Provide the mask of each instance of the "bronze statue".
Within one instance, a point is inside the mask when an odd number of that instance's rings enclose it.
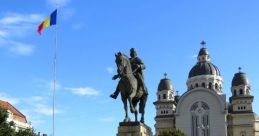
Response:
[[[130,50],[130,54],[131,58],[130,59],[131,67],[133,71],[134,76],[137,78],[138,84],[138,88],[142,88],[144,92],[147,95],[148,94],[147,89],[144,82],[144,78],[143,71],[141,71],[145,69],[145,66],[141,59],[138,56],[137,58],[137,53],[135,48],[131,48]],[[119,94],[120,90],[116,89],[114,93],[109,96],[113,98],[116,99]],[[119,78],[119,74],[115,74],[117,75],[114,75],[112,79],[115,80],[118,78]]]
[[[121,98],[124,104],[125,116],[124,122],[126,122],[130,121],[128,114],[127,99],[130,105],[130,110],[132,114],[133,112],[135,116],[135,120],[137,123],[137,118],[138,112],[136,109],[137,104],[139,101],[139,113],[141,113],[142,114],[140,122],[144,123],[144,119],[145,107],[146,102],[148,93],[145,85],[144,82],[143,72],[142,71],[145,67],[141,60],[137,57],[136,51],[133,47],[131,50],[131,58],[129,59],[126,55],[119,52],[119,53],[115,54],[116,58],[117,70],[118,74],[113,77],[113,80],[120,78],[120,79],[115,91],[110,97],[116,99],[119,93],[121,92]]]

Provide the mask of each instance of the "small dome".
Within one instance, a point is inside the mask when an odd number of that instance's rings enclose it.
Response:
[[[249,81],[247,75],[246,74],[242,72],[239,72],[235,74],[232,81],[232,86],[247,85],[249,85]]]
[[[210,62],[199,62],[194,66],[193,67],[189,73],[189,77],[188,75],[189,78],[196,76],[203,75],[215,75],[220,76],[220,72],[218,68],[213,64]]]
[[[206,48],[201,48],[199,52],[198,56],[205,55],[209,55],[209,54]]]
[[[165,79],[161,79],[158,87],[158,91],[168,90],[172,90],[172,83],[170,79],[164,78]]]

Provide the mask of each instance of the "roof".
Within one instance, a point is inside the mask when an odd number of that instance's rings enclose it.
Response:
[[[242,72],[239,72],[235,74],[232,80],[232,86],[247,85],[249,85],[249,81],[247,75],[246,74]]]
[[[205,55],[209,55],[209,54],[206,48],[201,48],[199,52],[198,56]]]
[[[172,85],[172,83],[170,79],[164,78],[165,79],[161,79],[160,82],[158,86],[158,91],[169,90],[173,90]]]
[[[220,72],[218,68],[213,64],[211,62],[207,62],[207,61],[205,62],[199,62],[190,70],[189,75],[188,77],[190,78],[195,76],[204,75],[216,75],[220,76]]]
[[[17,120],[21,122],[27,123],[27,119],[26,118],[22,113],[9,103],[5,101],[1,100],[0,101],[0,107],[6,110],[9,110],[13,115],[14,120]]]

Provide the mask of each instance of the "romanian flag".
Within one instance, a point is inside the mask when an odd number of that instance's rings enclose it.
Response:
[[[37,32],[41,35],[42,28],[43,29],[53,25],[56,25],[57,21],[57,8],[55,11],[51,13],[51,15],[46,18],[38,27]]]

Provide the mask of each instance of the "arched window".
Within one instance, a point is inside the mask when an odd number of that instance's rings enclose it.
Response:
[[[161,98],[159,94],[158,96],[158,100],[162,99]]]
[[[197,82],[195,86],[198,87],[199,86]]]
[[[208,136],[210,135],[209,128],[209,112],[210,108],[209,107],[205,102],[200,101],[193,104],[190,109],[191,113],[191,125],[192,131],[191,129],[192,135],[190,136],[199,136],[200,133],[204,134],[201,136]]]
[[[206,88],[205,87],[205,83],[202,83],[202,87]]]
[[[245,131],[241,131],[240,136],[246,136],[246,132]]]
[[[212,89],[212,83],[210,81],[209,85],[209,89]]]
[[[238,95],[237,94],[236,90],[234,90],[234,96]]]
[[[215,87],[215,89],[219,90],[218,89],[218,84],[216,82]]]
[[[163,94],[163,99],[166,99],[166,94]]]
[[[243,89],[240,89],[240,95],[243,95]]]

